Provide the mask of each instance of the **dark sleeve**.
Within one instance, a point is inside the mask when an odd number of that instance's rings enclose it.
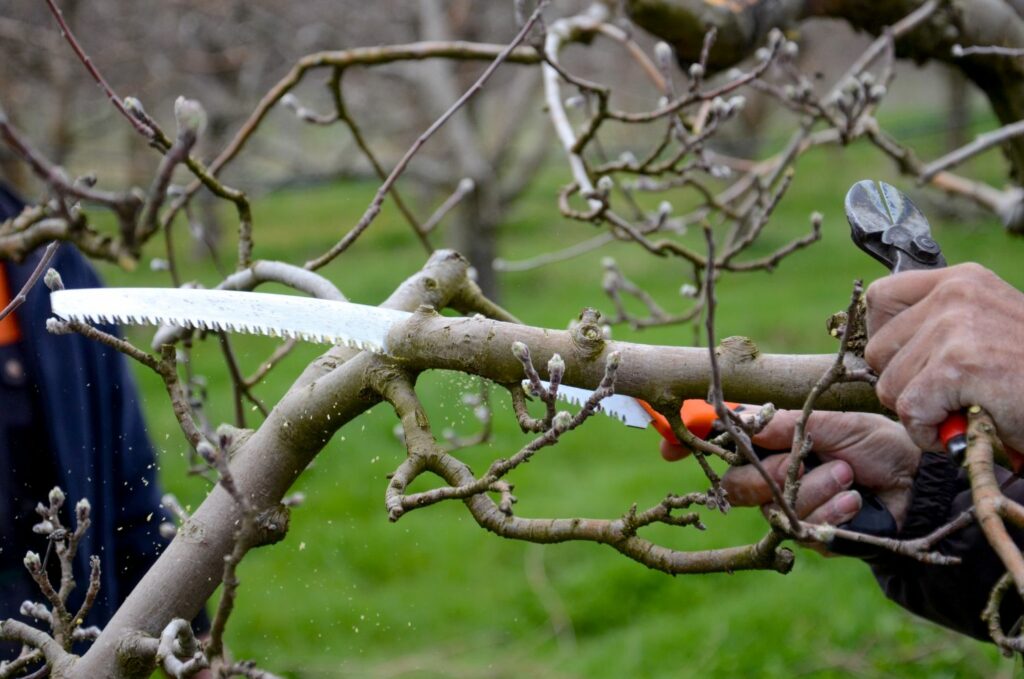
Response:
[[[937,551],[961,558],[961,564],[953,566],[929,565],[914,559],[886,554],[868,560],[875,576],[887,597],[919,616],[978,639],[991,641],[986,624],[980,617],[993,586],[1006,570],[988,543],[979,525],[975,522],[938,543]],[[912,493],[912,500],[900,539],[911,539],[923,536],[956,517],[973,504],[966,472],[955,466],[946,454],[924,453]],[[1001,618],[1005,631],[1014,626],[1024,611],[1020,598],[1010,591],[1003,600]],[[1024,503],[1024,480],[1015,477],[1004,489],[1005,496]],[[1008,526],[1011,536],[1018,546],[1024,545],[1024,531]],[[1009,471],[997,466],[997,479],[1001,484],[1012,477]]]

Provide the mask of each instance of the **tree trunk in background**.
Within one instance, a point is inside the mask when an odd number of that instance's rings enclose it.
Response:
[[[947,130],[946,143],[947,150],[951,151],[964,145],[970,140],[971,109],[970,101],[971,91],[965,76],[955,69],[949,68],[947,74],[948,126]]]
[[[452,232],[452,243],[454,248],[469,260],[476,273],[476,281],[485,294],[495,301],[499,301],[499,295],[496,274],[493,263],[498,253],[498,228],[501,217],[501,211],[493,182],[483,182],[477,181],[474,190],[466,195],[456,209]]]

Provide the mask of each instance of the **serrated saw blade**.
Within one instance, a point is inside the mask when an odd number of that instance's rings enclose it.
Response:
[[[635,398],[623,395],[614,394],[601,400],[599,408],[604,414],[619,420],[628,426],[642,429],[647,427],[652,419]],[[580,407],[587,402],[595,392],[591,390],[560,384],[556,396],[560,400]],[[528,392],[531,388],[529,381],[524,379],[523,386]],[[542,380],[541,383],[545,389],[550,389],[550,383]]]
[[[98,288],[54,291],[50,296],[52,312],[62,320],[130,325],[167,325],[192,329],[233,332],[293,338],[311,342],[348,345],[354,348],[382,353],[387,351],[386,338],[390,327],[412,316],[406,312],[352,303],[276,294],[218,290],[131,288]]]

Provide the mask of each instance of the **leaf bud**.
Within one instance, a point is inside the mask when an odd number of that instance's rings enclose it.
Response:
[[[33,533],[44,535],[49,535],[55,528],[54,524],[48,520],[44,520],[32,526]]]
[[[614,351],[609,354],[606,359],[606,369],[611,370],[617,370],[621,362],[621,353],[618,351]]]
[[[694,63],[690,65],[688,71],[689,77],[693,80],[697,80],[701,78],[705,75],[705,69],[703,65],[699,63]]]
[[[64,286],[59,272],[52,268],[48,268],[44,276],[44,283],[50,291],[63,290]]]
[[[664,68],[668,68],[673,60],[673,51],[670,45],[663,41],[659,41],[654,48],[655,55],[660,65]]]
[[[23,562],[24,564],[29,570],[34,571],[41,568],[41,561],[40,557],[36,552],[28,551],[25,556]]]
[[[216,452],[212,444],[204,439],[200,441],[196,447],[197,453],[207,462],[212,465],[214,463],[216,456]]]
[[[530,353],[527,345],[520,341],[515,341],[512,345],[511,349],[514,356],[519,360],[525,362],[530,360]]]
[[[58,508],[63,505],[65,498],[65,494],[59,486],[55,486],[50,491],[48,495],[48,499],[52,508]]]
[[[561,356],[556,353],[551,358],[548,363],[548,372],[550,381],[560,381],[565,372],[565,363]]]
[[[205,128],[207,120],[207,116],[205,110],[198,101],[179,96],[176,100],[174,106],[174,113],[180,136],[184,133],[194,136],[198,136]]]
[[[122,103],[128,112],[138,119],[144,118],[146,117],[146,113],[142,104],[138,98],[131,96],[129,96],[124,98]]]
[[[552,428],[555,432],[560,433],[566,431],[572,422],[572,415],[566,411],[559,411],[552,419]]]

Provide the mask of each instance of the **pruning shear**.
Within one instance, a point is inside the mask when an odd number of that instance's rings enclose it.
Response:
[[[887,267],[894,274],[912,270],[944,268],[947,263],[937,242],[932,238],[928,220],[906,195],[888,183],[862,180],[852,186],[845,199],[845,209],[851,228],[851,239],[864,251]],[[961,463],[967,447],[967,419],[964,411],[949,414],[939,428],[940,441],[957,464]]]

